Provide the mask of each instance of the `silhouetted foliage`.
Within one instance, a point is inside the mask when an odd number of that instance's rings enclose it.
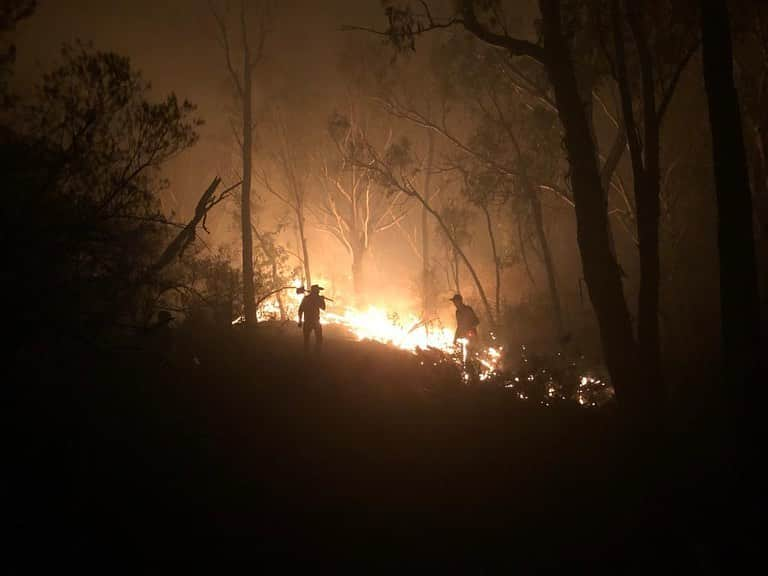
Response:
[[[170,232],[159,205],[158,195],[167,184],[160,172],[162,164],[195,142],[200,121],[194,115],[194,106],[171,95],[158,103],[148,99],[149,85],[132,69],[128,58],[79,44],[64,47],[59,65],[44,75],[31,100],[19,103],[14,123],[3,130],[2,157],[9,195],[3,206],[4,246],[8,252],[7,268],[20,280],[13,285],[14,301],[34,302],[30,318],[14,317],[14,321],[26,324],[33,329],[42,327],[95,336],[114,327],[116,322],[130,322],[135,298],[144,273],[161,250]]]

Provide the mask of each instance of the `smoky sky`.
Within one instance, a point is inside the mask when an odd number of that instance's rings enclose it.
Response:
[[[32,17],[20,23],[14,38],[18,51],[15,75],[16,89],[23,94],[42,73],[53,65],[62,44],[81,40],[92,43],[95,48],[129,56],[133,64],[152,85],[154,94],[159,97],[172,91],[198,105],[198,115],[205,121],[197,144],[171,161],[165,171],[171,187],[163,195],[163,207],[181,222],[191,215],[198,197],[215,175],[222,175],[225,184],[236,180],[237,146],[232,133],[232,112],[236,105],[209,0],[115,0],[108,2],[93,0],[42,0]],[[365,33],[340,30],[346,24],[383,29],[387,24],[380,0],[282,0],[276,4],[262,60],[254,78],[254,100],[269,98],[290,101],[288,113],[314,116],[313,125],[306,128],[308,135],[321,133],[323,121],[343,98],[344,84],[340,63],[354,37]],[[391,233],[387,242],[378,242],[376,259],[381,269],[380,281],[403,293],[412,290],[411,274],[421,266],[405,242]],[[575,230],[571,210],[548,199],[549,216],[558,219],[558,224],[550,227],[554,245],[561,251],[558,264],[564,276],[574,279],[564,289],[578,290],[579,262],[574,244]],[[310,227],[310,248],[321,276],[330,276],[339,270],[338,262],[349,259],[342,248]],[[209,221],[210,241],[237,245],[238,225],[232,214],[220,209]],[[513,298],[523,295],[524,274],[518,266],[504,272],[512,276]],[[515,3],[521,27],[534,21],[530,2]],[[482,254],[480,267],[487,266],[487,247],[481,238],[470,247]],[[255,156],[270,146],[270,142],[260,140],[257,127]],[[271,218],[267,201],[256,218]],[[215,0],[220,7],[229,2],[233,11],[240,5],[237,1]],[[415,58],[422,58],[428,42],[419,44]],[[418,211],[414,210],[414,221],[418,223]],[[530,30],[520,32],[530,38]],[[612,137],[613,127],[606,132]]]
[[[172,0],[159,2],[155,0],[43,0],[32,17],[19,25],[15,40],[17,47],[16,84],[22,92],[54,61],[62,44],[83,40],[102,50],[110,50],[130,57],[134,65],[152,85],[158,96],[172,91],[196,104],[206,124],[200,131],[200,141],[169,166],[172,191],[180,214],[190,213],[199,194],[213,174],[221,168],[219,147],[232,138],[227,113],[231,108],[231,89],[208,0]],[[379,0],[358,1],[330,0],[282,0],[276,4],[262,64],[258,69],[255,85],[255,97],[280,90],[301,91],[306,99],[326,108],[333,99],[340,53],[350,33],[339,31],[342,24],[382,26],[384,16]]]
[[[92,43],[95,49],[115,52],[130,57],[134,67],[152,84],[153,95],[160,97],[171,92],[196,104],[199,116],[205,121],[198,143],[168,163],[164,170],[170,186],[162,195],[163,209],[179,222],[189,218],[202,191],[216,174],[222,176],[225,184],[238,179],[238,153],[232,127],[237,105],[214,18],[208,0],[119,0],[107,2],[94,0],[42,1],[31,18],[20,23],[14,38],[18,53],[14,80],[17,92],[24,94],[40,76],[54,65],[62,44],[80,40]],[[263,58],[256,70],[254,81],[254,100],[267,99],[287,101],[287,113],[314,122],[304,132],[316,138],[323,134],[324,123],[344,94],[341,67],[342,56],[362,33],[340,30],[346,24],[383,29],[387,23],[380,0],[283,0],[275,3]],[[385,271],[387,292],[410,293],[411,271],[420,265],[404,255],[410,251],[401,241],[378,243],[376,268]],[[348,259],[342,247],[310,225],[308,233],[314,264],[320,276],[334,280],[345,268],[337,264]],[[227,244],[237,252],[239,225],[232,212],[234,205],[216,211],[208,221],[209,236],[203,237],[210,245]],[[253,193],[266,196],[254,215],[257,222],[272,224],[273,215],[281,208],[255,184]],[[255,164],[261,151],[269,148],[270,141],[261,141],[258,126],[256,130]],[[220,10],[228,6],[235,16],[240,2],[215,0]],[[289,244],[295,240],[289,232],[283,234],[283,241]]]

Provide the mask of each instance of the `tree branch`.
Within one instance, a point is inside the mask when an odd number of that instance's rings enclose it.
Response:
[[[505,34],[497,34],[491,31],[479,22],[475,13],[473,0],[463,0],[460,8],[463,20],[462,21],[464,27],[478,38],[484,42],[491,45],[503,48],[512,56],[527,56],[538,62],[543,63],[545,58],[543,47],[533,43],[511,37]]]
[[[670,82],[665,89],[662,95],[662,99],[657,114],[658,123],[661,125],[666,111],[670,103],[682,73],[691,59],[698,49],[702,41],[698,37],[688,50],[685,55],[676,68]]]
[[[243,93],[243,89],[238,74],[235,69],[231,57],[231,52],[226,24],[223,18],[215,8],[213,0],[209,0],[209,7],[216,21],[219,28],[220,38],[224,49],[227,68],[239,96],[242,97]]]

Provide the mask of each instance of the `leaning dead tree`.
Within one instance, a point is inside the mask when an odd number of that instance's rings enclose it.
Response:
[[[205,296],[194,288],[194,279],[190,282],[179,281],[174,274],[167,275],[163,273],[165,269],[183,258],[186,251],[199,237],[198,229],[202,228],[207,234],[206,220],[209,213],[218,204],[232,197],[234,191],[240,186],[241,181],[229,186],[218,194],[216,192],[221,182],[221,178],[216,176],[199,199],[192,217],[186,224],[178,224],[167,221],[157,220],[161,224],[177,227],[179,231],[166,247],[154,263],[147,268],[136,288],[141,289],[147,286],[154,286],[156,291],[154,295],[155,305],[166,292],[173,291],[177,293],[191,295],[208,305],[212,305]],[[231,309],[226,311],[228,316],[227,321],[231,320]]]
[[[194,214],[190,221],[185,225],[168,245],[161,255],[148,270],[149,274],[154,275],[168,265],[174,260],[182,256],[187,247],[196,239],[198,226],[202,226],[207,232],[206,221],[208,212],[215,206],[230,196],[235,189],[240,186],[241,182],[232,185],[217,195],[215,193],[222,180],[217,176],[212,181],[198,201]]]
[[[218,194],[216,192],[222,181],[217,175],[203,193],[198,201],[194,214],[186,224],[178,224],[162,218],[151,219],[151,221],[159,225],[176,227],[179,231],[167,245],[158,258],[139,275],[136,281],[125,284],[121,289],[124,294],[135,294],[164,283],[161,279],[166,268],[181,259],[186,251],[198,237],[198,230],[201,226],[207,233],[206,223],[207,215],[218,204],[231,197],[234,190],[241,185],[240,181],[228,187]]]
[[[241,108],[241,122],[239,131],[235,128],[235,135],[241,148],[242,168],[241,215],[243,294],[245,323],[255,322],[256,318],[251,217],[251,184],[254,122],[252,109],[253,79],[253,72],[263,55],[270,10],[269,0],[241,0],[239,13],[240,45],[241,53],[239,67],[236,62],[226,18],[211,0],[209,5],[218,27],[219,37],[225,56],[227,70]],[[250,6],[256,22],[255,26],[249,25],[246,6]]]

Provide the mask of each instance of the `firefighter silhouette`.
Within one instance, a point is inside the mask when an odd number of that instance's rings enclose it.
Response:
[[[298,326],[303,328],[304,350],[308,353],[311,333],[314,331],[315,335],[315,351],[320,352],[322,348],[323,337],[322,330],[322,326],[320,322],[320,310],[325,310],[326,306],[325,299],[319,292],[324,289],[316,283],[310,287],[309,293],[303,298],[299,307],[298,316]]]

